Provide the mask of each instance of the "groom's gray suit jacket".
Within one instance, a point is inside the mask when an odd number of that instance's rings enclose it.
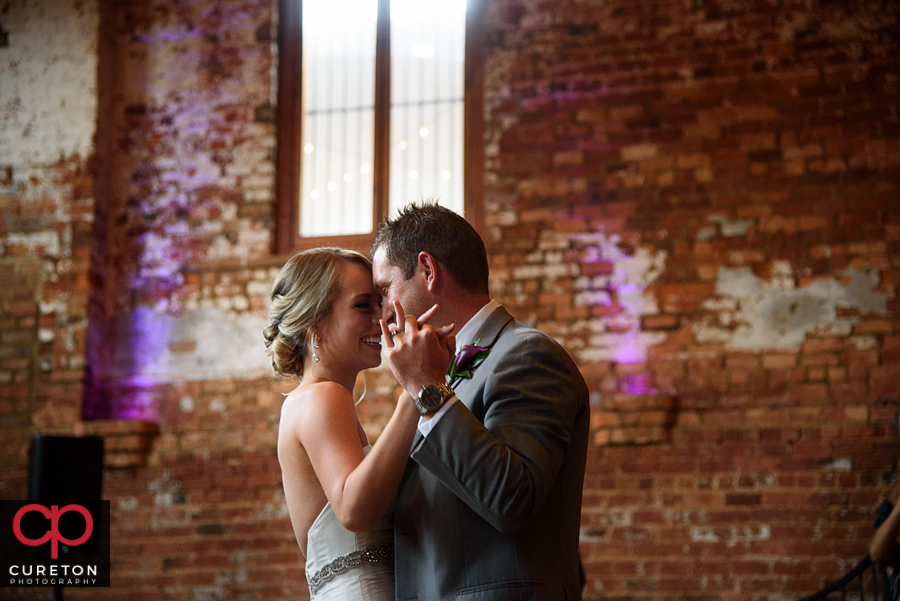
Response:
[[[417,434],[395,504],[395,566],[397,600],[435,601],[455,598],[473,601],[579,600],[578,543],[581,504],[589,426],[589,402],[586,384],[568,353],[550,337],[515,320],[502,306],[493,311],[476,336],[480,345],[492,349],[486,360],[474,370],[472,380],[461,380],[455,387],[458,398],[425,439]]]

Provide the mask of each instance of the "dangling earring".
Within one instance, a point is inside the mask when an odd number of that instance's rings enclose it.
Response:
[[[319,348],[317,335],[314,334],[312,342],[313,349],[312,358],[314,362],[318,363],[321,360],[317,352]]]

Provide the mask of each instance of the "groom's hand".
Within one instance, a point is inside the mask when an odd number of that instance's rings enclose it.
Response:
[[[437,306],[432,307],[417,320],[414,315],[406,315],[399,302],[394,300],[395,324],[388,324],[383,318],[380,322],[384,338],[385,356],[392,371],[400,384],[413,398],[417,397],[423,386],[443,382],[455,347],[454,337],[449,335],[453,328],[453,323],[437,330],[427,322],[437,310]]]

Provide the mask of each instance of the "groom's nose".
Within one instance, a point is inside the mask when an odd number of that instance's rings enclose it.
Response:
[[[392,303],[388,301],[385,297],[382,297],[381,318],[382,319],[389,323],[394,316],[394,313]]]

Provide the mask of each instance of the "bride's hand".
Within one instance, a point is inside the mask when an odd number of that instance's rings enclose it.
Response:
[[[437,335],[440,342],[449,352],[451,359],[455,358],[456,352],[456,346],[455,335],[451,334],[455,327],[455,323],[451,323],[434,330]],[[437,313],[440,309],[439,304],[435,303],[432,307],[417,317],[416,321],[419,328],[428,323]],[[398,324],[404,322],[402,307],[397,304],[397,309],[395,315],[395,322]]]
[[[420,316],[406,315],[400,303],[394,300],[394,323],[389,325],[384,319],[379,320],[383,335],[384,355],[395,377],[404,389],[412,395],[417,394],[423,386],[440,381],[444,378],[455,352],[455,338],[449,333],[454,329],[452,325],[436,328],[426,322],[433,317],[438,309],[437,304]]]
[[[445,347],[449,351],[451,359],[456,355],[456,348],[455,335],[451,334],[456,325],[452,323],[435,329],[435,331],[440,341]],[[431,320],[440,308],[437,303],[417,318],[417,323],[420,328]]]

